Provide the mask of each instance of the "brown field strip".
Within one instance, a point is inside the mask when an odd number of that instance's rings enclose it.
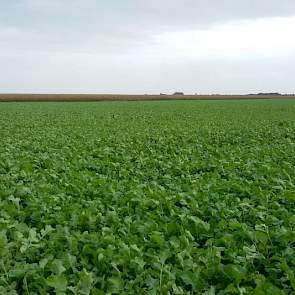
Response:
[[[266,96],[262,95],[114,95],[110,94],[106,95],[96,94],[0,94],[0,102],[27,102],[50,101],[55,102],[62,101],[60,102],[73,101],[147,101],[170,100],[242,100],[265,99],[295,99],[295,96],[287,96],[283,95],[279,96],[273,95]]]

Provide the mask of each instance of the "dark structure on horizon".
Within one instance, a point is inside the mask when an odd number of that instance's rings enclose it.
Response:
[[[263,96],[280,96],[283,94],[275,92],[273,93],[264,93],[252,94],[248,94],[248,95]]]

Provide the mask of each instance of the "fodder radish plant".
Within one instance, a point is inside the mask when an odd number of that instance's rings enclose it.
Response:
[[[295,101],[291,100],[256,101],[193,101],[87,103],[0,103],[0,294],[82,294],[86,295],[113,294],[295,294]]]

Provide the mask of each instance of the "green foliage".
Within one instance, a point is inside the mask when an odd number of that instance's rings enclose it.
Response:
[[[291,100],[271,101],[189,101],[90,103],[0,103],[0,294],[74,294],[91,295],[114,294],[295,294],[295,102]]]

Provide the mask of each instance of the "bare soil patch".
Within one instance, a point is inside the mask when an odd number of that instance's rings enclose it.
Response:
[[[20,102],[47,101],[102,101],[142,101],[173,100],[242,100],[265,99],[295,99],[295,96],[279,96],[271,95],[267,96],[257,95],[127,95],[107,94],[109,95],[101,94],[0,94],[0,102]]]

